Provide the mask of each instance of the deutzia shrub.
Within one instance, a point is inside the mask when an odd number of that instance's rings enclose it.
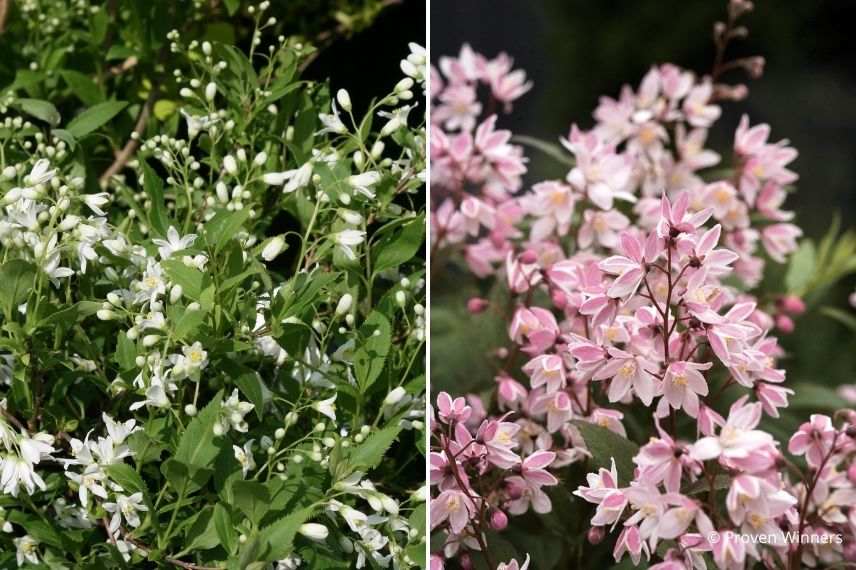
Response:
[[[423,272],[425,148],[424,110],[425,54],[417,44],[402,56],[400,81],[360,111],[334,83],[307,81],[299,76],[316,52],[308,43],[280,36],[268,3],[240,8],[237,2],[224,2],[230,13],[249,25],[247,49],[192,35],[207,16],[208,3],[188,3],[182,18],[163,4],[56,2],[23,2],[8,24],[13,35],[35,37],[20,53],[41,58],[50,44],[59,50],[28,67],[3,91],[0,124],[0,313],[0,565],[60,568],[408,568],[424,563],[424,412],[425,276]],[[91,50],[94,42],[121,52],[117,69],[74,58],[74,49]],[[54,44],[44,43],[45,24],[64,36]],[[122,25],[103,29],[107,17]],[[164,30],[164,19],[182,30]]]
[[[741,118],[729,149],[708,149],[706,138],[725,105],[748,95],[746,86],[727,83],[726,72],[740,69],[757,78],[764,66],[761,57],[729,59],[725,47],[747,33],[737,20],[753,7],[744,0],[730,0],[727,21],[714,26],[717,54],[711,73],[701,76],[668,63],[651,68],[637,87],[625,87],[617,99],[602,97],[589,131],[573,125],[559,147],[497,129],[497,115],[532,87],[506,54],[490,59],[464,45],[457,57],[441,57],[432,72],[431,158],[432,272],[469,270],[479,293],[465,304],[475,326],[503,333],[489,357],[495,373],[478,384],[486,393],[455,396],[440,391],[431,418],[431,569],[494,569],[639,567],[660,570],[831,567],[852,566],[856,556],[853,507],[856,491],[856,415],[834,391],[792,383],[780,337],[789,333],[810,299],[856,267],[853,236],[823,240],[814,271],[814,245],[796,242],[802,232],[782,205],[798,176],[790,167],[798,151],[772,135],[772,127]],[[566,177],[523,187],[527,166],[523,143],[567,165]],[[455,310],[439,306],[434,288],[434,347],[451,344],[436,333]],[[786,279],[771,277],[786,263]]]

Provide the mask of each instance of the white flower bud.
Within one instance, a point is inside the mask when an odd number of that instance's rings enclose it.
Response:
[[[280,234],[270,239],[264,247],[261,253],[262,258],[266,261],[270,262],[283,252],[286,247],[285,239]]]
[[[406,395],[406,391],[403,387],[399,386],[392,390],[388,394],[384,400],[384,405],[389,406],[393,406],[399,402]]]
[[[97,318],[101,320],[106,321],[114,320],[117,316],[115,312],[111,310],[107,309],[101,309],[96,312]]]
[[[217,86],[215,82],[211,82],[206,85],[205,91],[205,96],[208,101],[212,101],[215,99],[217,92]]]
[[[237,163],[235,159],[232,155],[226,155],[223,160],[223,165],[225,169],[229,174],[234,175],[238,173],[238,167]]]
[[[152,347],[160,341],[160,335],[155,334],[151,334],[143,337],[143,347]]]
[[[341,316],[349,312],[353,301],[353,296],[349,293],[345,293],[339,300],[336,309],[336,315]]]
[[[187,404],[184,408],[185,414],[188,416],[192,417],[196,415],[197,413],[197,409],[195,405],[191,404]]]
[[[169,299],[171,304],[174,304],[180,300],[183,294],[183,289],[181,285],[175,284],[172,288],[170,292],[170,297]]]
[[[307,523],[300,526],[298,533],[313,540],[322,541],[328,537],[329,533],[328,529],[323,525],[315,523]]]
[[[406,295],[404,291],[400,290],[395,293],[395,300],[398,305],[402,307],[406,306]]]
[[[261,151],[255,156],[253,161],[257,166],[261,166],[265,164],[267,160],[268,156],[267,155],[264,151]]]
[[[347,112],[351,112],[352,105],[350,97],[348,92],[344,89],[339,89],[336,95],[336,97],[340,107]]]
[[[284,438],[286,434],[285,429],[283,428],[277,428],[274,433],[274,435],[275,439],[280,440]]]
[[[130,340],[135,340],[137,339],[139,335],[139,331],[137,327],[133,326],[126,331],[126,337]]]

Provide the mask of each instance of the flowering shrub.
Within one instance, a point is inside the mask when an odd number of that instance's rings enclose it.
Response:
[[[812,415],[794,434],[763,418],[780,418],[795,393],[788,385],[776,334],[792,331],[810,287],[824,287],[856,266],[853,247],[841,246],[829,274],[803,274],[804,247],[794,256],[802,232],[782,205],[797,176],[789,167],[798,152],[744,115],[726,157],[704,145],[709,128],[720,118],[721,104],[745,98],[746,86],[723,83],[723,74],[739,68],[758,78],[764,65],[760,56],[730,60],[725,55],[729,41],[746,33],[736,22],[752,4],[731,0],[726,21],[715,26],[717,56],[711,74],[700,76],[671,64],[653,66],[636,89],[625,87],[617,99],[602,97],[589,131],[573,125],[562,143],[571,158],[544,142],[536,146],[573,165],[564,180],[545,180],[524,191],[522,177],[527,167],[521,140],[498,128],[496,110],[505,110],[531,87],[505,54],[490,60],[464,45],[458,57],[443,57],[432,71],[432,271],[453,270],[459,254],[487,295],[468,300],[470,313],[503,318],[510,344],[495,351],[495,387],[486,396],[437,394],[431,418],[431,527],[437,538],[431,568],[598,567],[577,536],[597,545],[609,536],[614,560],[661,569],[718,568],[823,566],[856,560],[856,537],[850,506],[856,496],[856,411]],[[767,266],[790,263],[786,290],[761,288]]]
[[[402,57],[400,82],[361,113],[342,88],[331,101],[329,84],[299,79],[315,51],[310,45],[284,36],[268,2],[246,7],[227,0],[228,13],[250,22],[248,48],[196,38],[197,28],[220,3],[97,3],[56,1],[22,2],[6,23],[9,35],[30,38],[15,49],[32,61],[2,93],[0,125],[0,312],[0,566],[55,568],[291,568],[412,567],[424,563],[424,273],[423,269],[425,133],[417,94],[425,87],[425,52],[415,44]],[[104,58],[84,58],[104,42],[123,59],[119,69],[104,68]],[[45,25],[61,36],[51,44]]]

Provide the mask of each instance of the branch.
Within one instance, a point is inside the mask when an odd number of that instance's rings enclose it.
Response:
[[[102,188],[107,186],[111,178],[122,170],[140,146],[140,138],[145,129],[151,114],[152,107],[156,96],[154,86],[153,86],[147,99],[140,110],[135,127],[129,139],[125,145],[116,156],[114,161],[104,172],[99,179],[99,183]]]
[[[11,0],[0,0],[0,35],[5,31],[5,26],[11,2]]]

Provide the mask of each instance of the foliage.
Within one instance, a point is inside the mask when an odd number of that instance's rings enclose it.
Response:
[[[425,132],[414,91],[425,93],[424,51],[414,43],[402,63],[403,79],[357,116],[344,89],[331,96],[329,84],[300,79],[316,49],[279,20],[271,3],[108,1],[15,2],[2,39],[6,52],[0,123],[1,358],[0,374],[0,567],[99,568],[156,567],[213,568],[293,568],[303,560],[311,567],[418,566],[424,563],[424,444],[424,208]],[[381,3],[339,2],[340,15],[358,8],[352,30],[369,23]]]

